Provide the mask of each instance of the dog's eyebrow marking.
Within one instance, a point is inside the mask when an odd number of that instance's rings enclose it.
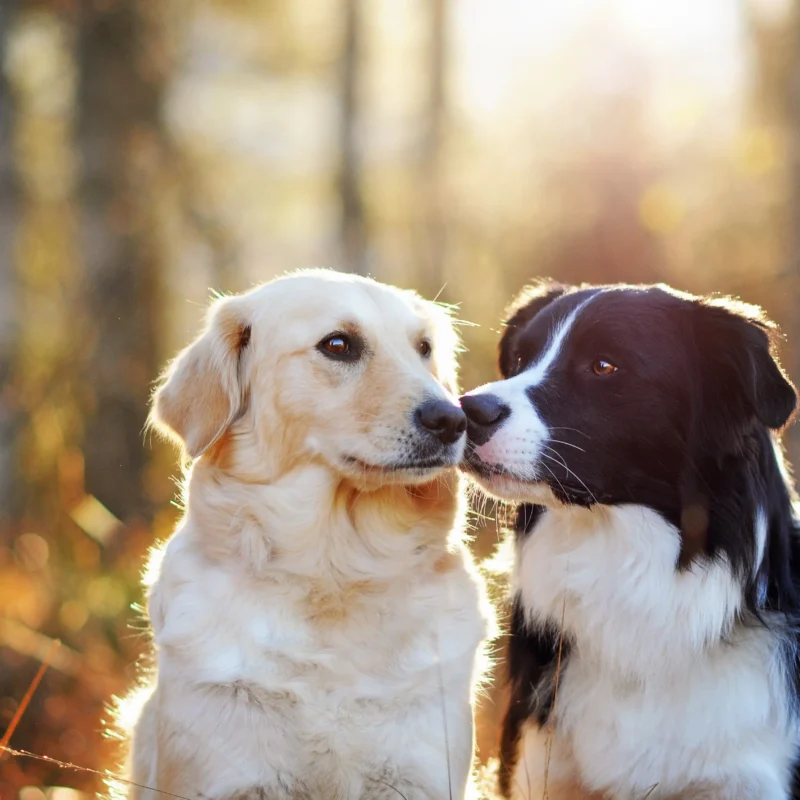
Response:
[[[569,332],[581,311],[598,295],[593,294],[580,303],[572,312],[559,322],[551,335],[545,351],[540,360],[524,371],[526,385],[530,387],[540,385],[558,355]]]

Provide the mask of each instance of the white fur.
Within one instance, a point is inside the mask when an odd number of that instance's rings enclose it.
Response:
[[[514,582],[532,619],[562,620],[565,633],[575,644],[560,678],[548,780],[551,786],[563,776],[578,775],[586,788],[619,800],[670,798],[692,786],[726,786],[728,794],[696,794],[700,797],[785,799],[793,754],[785,698],[785,684],[775,638],[765,627],[732,627],[742,601],[741,590],[724,561],[694,565],[686,571],[675,571],[680,534],[656,513],[642,506],[549,509],[518,550]],[[531,725],[522,737],[514,782],[516,797],[534,800],[542,797],[548,735]],[[654,790],[652,775],[662,776]]]
[[[242,298],[223,301],[251,328],[251,341],[237,357],[239,377],[249,384],[231,389],[235,397],[248,396],[247,407],[231,411],[220,401],[226,433],[209,421],[198,425],[179,396],[199,379],[194,366],[173,368],[170,377],[188,370],[193,383],[165,386],[166,401],[156,406],[163,423],[187,441],[193,425],[199,432],[191,444],[202,454],[189,471],[186,514],[176,533],[153,559],[148,607],[154,633],[157,668],[149,695],[132,730],[131,781],[192,799],[345,800],[406,796],[407,800],[462,798],[467,790],[473,755],[472,700],[481,665],[478,655],[492,616],[463,540],[463,504],[454,473],[390,474],[345,463],[343,453],[373,462],[405,447],[403,435],[415,403],[452,385],[452,340],[429,319],[439,311],[406,294],[368,281],[316,272],[270,284]],[[371,347],[369,361],[354,369],[329,362],[314,349],[320,336],[345,324],[358,325]],[[438,362],[424,362],[414,345],[423,329],[441,351]],[[382,377],[405,374],[404,385],[390,395],[375,389]],[[227,318],[228,309],[221,309],[197,347]],[[158,792],[131,788],[128,796],[156,800]],[[226,361],[225,348],[215,339],[215,359]],[[192,365],[193,354],[187,350],[181,363]],[[368,408],[357,405],[372,393]]]

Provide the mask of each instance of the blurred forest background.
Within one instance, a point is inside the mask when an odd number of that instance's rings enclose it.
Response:
[[[236,292],[294,267],[325,265],[372,275],[460,305],[461,316],[479,325],[464,328],[463,383],[467,388],[492,378],[500,313],[515,292],[533,276],[548,275],[569,281],[666,281],[689,291],[733,293],[765,307],[789,336],[782,360],[796,381],[800,374],[800,7],[795,0],[136,0],[0,0],[0,738],[54,639],[62,641],[10,745],[97,770],[109,766],[109,750],[101,735],[105,703],[129,686],[144,639],[132,626],[145,550],[175,524],[175,453],[142,439],[149,391],[163,363],[196,332],[211,289]],[[97,789],[98,776],[0,753],[0,798],[68,800]],[[478,533],[477,550],[486,555],[497,538],[493,521]],[[491,707],[481,727],[482,756],[492,752]],[[800,436],[789,433],[792,455],[800,458]]]

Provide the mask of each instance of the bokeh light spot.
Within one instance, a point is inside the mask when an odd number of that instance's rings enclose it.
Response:
[[[776,137],[770,130],[763,128],[746,131],[742,136],[738,148],[738,162],[741,169],[744,173],[756,176],[771,172],[778,166],[780,159],[779,144]]]
[[[126,594],[120,583],[109,576],[101,576],[91,581],[86,588],[86,601],[92,613],[99,616],[112,617],[122,612],[126,605]]]
[[[19,793],[19,800],[47,800],[47,797],[43,791],[39,788],[31,786],[22,788]]]
[[[90,794],[66,787],[53,787],[48,790],[47,795],[47,800],[89,800]]]
[[[40,535],[33,533],[24,533],[16,541],[14,548],[15,555],[19,563],[27,570],[32,572],[43,569],[47,563],[49,556],[49,547],[46,541]]]
[[[63,733],[59,739],[59,743],[64,754],[71,759],[81,756],[86,751],[86,741],[84,736],[78,730],[70,729]]]
[[[653,233],[663,235],[671,232],[677,228],[683,217],[683,209],[678,197],[670,189],[663,185],[657,184],[648,188],[642,195],[639,205],[639,216],[644,227]]]
[[[71,600],[62,604],[59,613],[59,619],[66,627],[73,631],[78,631],[84,626],[88,618],[89,610],[85,604],[77,600]]]

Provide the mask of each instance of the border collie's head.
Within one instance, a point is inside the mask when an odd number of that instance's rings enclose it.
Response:
[[[568,287],[544,282],[523,292],[513,306],[500,346],[499,362],[503,380],[485,385],[464,396],[460,402],[469,419],[466,468],[485,489],[500,498],[544,504],[637,504],[651,507],[681,529],[684,537],[697,532],[701,548],[708,550],[707,532],[713,498],[724,476],[727,491],[734,492],[731,482],[750,480],[747,474],[736,475],[730,464],[767,446],[769,433],[786,425],[796,406],[796,392],[771,353],[774,327],[757,308],[729,299],[699,298],[661,286]]]

